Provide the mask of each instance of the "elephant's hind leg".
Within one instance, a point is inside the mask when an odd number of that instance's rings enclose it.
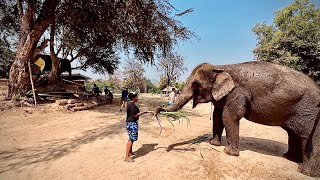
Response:
[[[313,139],[313,151],[308,159],[301,164],[298,169],[298,171],[306,175],[314,177],[320,177],[320,125],[318,125],[318,131],[315,135]]]
[[[310,104],[310,98],[306,99],[302,99],[299,103],[293,110],[292,116],[287,120],[282,128],[287,131],[288,135],[288,152],[284,156],[288,159],[297,162],[306,162],[310,157],[312,153],[312,150],[315,146],[310,143],[311,137],[314,131],[315,123],[317,122],[318,108],[316,107],[316,103]]]
[[[224,127],[222,120],[222,110],[220,109],[215,109],[213,113],[213,118],[212,116],[213,124],[212,130],[213,136],[213,138],[209,140],[209,142],[211,145],[220,146],[222,145],[221,140],[221,138]]]
[[[320,117],[320,111],[317,116],[317,120],[313,128],[312,133],[308,140],[307,147],[308,154],[306,156],[306,160],[304,160],[302,164],[299,166],[298,171],[306,175],[316,177],[320,177],[320,125],[319,121]],[[308,151],[312,151],[310,152],[308,152]]]

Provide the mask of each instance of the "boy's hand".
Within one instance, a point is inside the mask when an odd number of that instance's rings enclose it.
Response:
[[[153,113],[153,111],[144,111],[143,113],[145,114],[146,113]]]

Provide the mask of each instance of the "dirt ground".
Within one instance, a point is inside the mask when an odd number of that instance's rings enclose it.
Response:
[[[159,136],[160,129],[156,119],[151,115],[145,115],[140,118],[139,123],[140,128],[138,141],[134,143],[133,150],[138,154],[134,157],[135,163],[124,162],[125,148],[128,137],[125,127],[125,112],[120,112],[118,103],[113,104],[101,106],[95,109],[76,112],[70,112],[63,110],[55,105],[42,105],[36,109],[27,107],[21,108],[14,108],[0,111],[0,179],[313,179],[297,172],[298,164],[287,160],[281,156],[287,151],[287,136],[285,131],[278,127],[272,127],[260,125],[241,119],[240,134],[240,157],[229,156],[223,153],[224,146],[219,147],[210,146],[207,142],[211,135],[210,104],[201,104],[193,110],[189,102],[183,110],[189,113],[191,125],[187,127],[187,121],[180,122],[174,121],[175,129],[166,121],[162,119],[163,130]],[[161,104],[166,99],[161,99],[159,95],[141,94],[138,104],[141,110],[152,110],[154,106]],[[224,133],[222,139],[225,146],[226,142]]]

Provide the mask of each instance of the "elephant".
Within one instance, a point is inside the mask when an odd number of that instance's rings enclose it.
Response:
[[[46,55],[40,54],[38,55],[37,55],[35,59],[36,61],[35,65],[36,64],[40,64],[36,62],[40,57],[44,62],[44,66],[42,70],[41,71],[38,67],[37,70],[33,70],[37,73],[34,73],[39,75],[42,73],[40,72],[51,71],[52,67],[52,60],[50,55]],[[72,70],[70,61],[67,59],[62,59],[58,58],[59,67],[58,70],[58,74],[59,80],[61,75],[61,74],[66,71],[70,74],[68,75],[71,76],[71,72]],[[36,69],[35,67],[34,69]]]
[[[206,63],[198,65],[191,73],[181,94],[173,105],[167,108],[159,107],[155,109],[154,116],[163,111],[176,111],[182,108],[188,101],[193,100],[193,109],[197,104],[211,102],[214,106],[212,131],[213,137],[209,141],[210,144],[220,146],[222,133],[225,127],[227,144],[223,151],[227,154],[234,156],[239,156],[239,121],[243,117],[250,121],[265,125],[282,127],[288,133],[288,151],[284,155],[285,158],[300,163],[298,171],[310,176],[320,177],[320,123],[318,123],[320,118],[320,90],[318,85],[310,78],[302,73],[287,67],[267,62],[259,61],[252,61],[237,64],[221,65],[213,65]]]

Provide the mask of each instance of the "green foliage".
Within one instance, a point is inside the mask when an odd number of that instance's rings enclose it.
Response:
[[[176,83],[175,87],[179,89],[180,90],[182,90],[186,84],[186,82],[179,82],[181,83]]]
[[[0,76],[7,77],[8,77],[11,63],[12,63],[15,55],[16,54],[12,51],[11,51],[9,47],[5,45],[4,41],[0,39]]]
[[[86,83],[85,85],[86,91],[90,92],[91,91],[92,91],[94,83],[95,84],[96,84],[98,88],[99,88],[101,92],[104,92],[105,87],[107,86],[108,89],[113,92],[118,91],[120,90],[116,87],[114,82],[110,80],[105,81],[107,80],[98,79],[98,80],[91,81]]]
[[[150,93],[155,94],[160,94],[161,93],[161,89],[159,89],[159,88],[155,86],[153,87],[149,90]]]
[[[158,86],[160,90],[161,90],[167,87],[167,80],[165,76],[161,76],[160,79]]]
[[[160,94],[161,90],[156,86],[152,83],[151,82],[149,79],[146,81],[147,85],[147,89],[149,93],[158,94]]]
[[[17,37],[17,33],[19,29],[19,25],[17,20],[18,18],[18,14],[16,4],[13,2],[8,0],[4,0],[0,2],[0,76],[8,77],[9,69],[10,65],[13,61],[15,54],[14,50],[16,47],[16,43],[13,42],[16,41]]]
[[[18,37],[19,27],[20,29],[18,8],[16,2],[11,0],[4,0],[0,1],[0,36],[1,46],[6,46],[8,50],[9,48],[11,51],[14,47],[15,49],[15,43],[11,42],[13,41],[17,41]]]
[[[272,25],[268,26],[266,23],[258,24],[253,28],[253,32],[257,35],[258,42],[257,47],[253,50],[256,60],[271,62],[291,67],[304,73],[315,79],[320,79],[320,10],[316,8],[314,4],[310,4],[308,0],[296,0],[296,1],[280,10],[275,13],[274,21]]]

